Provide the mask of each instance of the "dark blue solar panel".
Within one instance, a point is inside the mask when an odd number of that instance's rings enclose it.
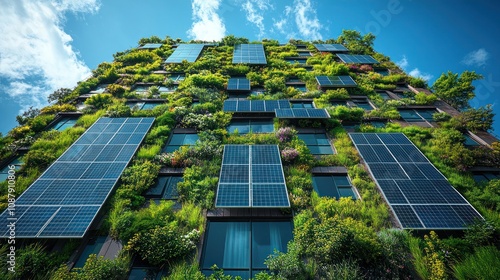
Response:
[[[379,139],[377,135],[373,134],[365,133],[367,134],[364,134],[365,139],[367,140],[368,144],[372,145],[377,144],[382,144],[381,140]]]
[[[449,182],[445,180],[431,180],[431,182],[438,192],[445,198],[448,203],[466,204],[467,202]]]
[[[407,204],[408,202],[399,188],[396,183],[392,180],[378,180],[379,185],[386,198],[390,204]]]
[[[247,165],[231,165],[223,164],[221,170],[220,179],[220,183],[248,183],[250,174],[249,173],[249,166]]]
[[[284,109],[291,108],[291,105],[289,101],[287,100],[278,100],[278,104],[280,109]]]
[[[446,179],[432,164],[428,163],[417,163],[416,165],[420,171],[422,171],[428,179],[434,179],[439,180]]]
[[[318,51],[323,52],[345,52],[349,50],[342,45],[340,44],[314,44]]]
[[[413,180],[416,179],[427,179],[427,178],[418,168],[415,164],[411,163],[400,163],[400,164],[407,174],[409,178]]]
[[[30,207],[18,221],[21,226],[15,229],[17,236],[34,238],[41,237],[82,237],[92,221],[97,212],[105,201],[119,177],[128,163],[153,122],[155,118],[139,118],[135,120],[124,118],[101,118],[85,133],[19,197],[17,205],[23,209]],[[118,145],[108,144],[114,139],[122,139],[135,144],[129,145]],[[79,209],[75,215],[75,209]],[[67,208],[73,206],[78,208]],[[121,132],[115,135],[117,131]]]
[[[294,116],[292,109],[275,109],[276,115],[276,117],[281,118],[293,118]]]
[[[178,45],[174,52],[170,55],[166,61],[166,63],[180,63],[185,60],[188,62],[195,62],[203,49],[205,45],[203,44],[181,44],[179,45]]]
[[[224,164],[243,164],[247,165],[250,163],[249,150],[250,149],[248,145],[226,145],[224,148],[224,155],[223,160]]]
[[[337,54],[337,55],[344,63],[348,63],[367,64],[374,64],[379,63],[379,62],[369,55],[355,55],[341,54]]]
[[[465,224],[463,220],[456,213],[451,206],[447,205],[414,205],[413,207],[425,226],[425,227],[430,228],[463,228]]]
[[[252,164],[252,182],[255,183],[280,183],[284,182],[283,173],[281,165],[260,165]]]
[[[387,134],[381,133],[377,134],[380,139],[381,139],[383,143],[387,145],[388,144],[398,144],[396,140],[393,138],[392,134]]]
[[[224,103],[223,111],[228,112],[233,112],[237,111],[237,101],[235,100],[225,100]]]
[[[310,118],[330,118],[330,117],[325,109],[305,109],[307,112]]]
[[[276,110],[274,109],[279,109],[279,105],[278,100],[264,100],[266,109],[264,109],[268,112],[273,112]]]
[[[220,184],[218,190],[216,202],[216,207],[250,207],[250,201],[249,189],[247,184]]]
[[[295,118],[308,118],[309,116],[307,112],[307,109],[299,108],[301,109],[291,109]]]
[[[477,221],[483,220],[482,219],[482,218],[472,206],[468,205],[451,205],[452,208],[467,226]]]
[[[251,111],[254,112],[264,112],[265,110],[265,106],[264,101],[260,100],[253,100],[251,103]]]
[[[364,136],[364,134],[360,133],[351,133],[349,135],[354,143],[355,144],[357,145],[362,144],[368,144],[368,142]]]
[[[238,102],[238,106],[237,111],[240,112],[249,112],[251,111],[250,100],[239,100]]]
[[[411,159],[412,162],[428,162],[428,160],[422,154],[414,145],[400,145],[400,146]]]
[[[316,79],[320,87],[353,87],[357,86],[356,82],[349,76],[316,76]]]
[[[420,228],[424,228],[424,227],[415,213],[411,207],[412,206],[406,205],[392,205],[392,208],[394,211],[403,228],[412,228],[416,229]]]
[[[410,204],[427,204],[446,203],[446,201],[435,189],[429,182],[422,181],[408,180],[395,180],[398,186],[403,193]]]
[[[228,82],[227,89],[227,90],[238,91],[249,91],[250,89],[250,82],[248,79],[244,78],[230,78]]]
[[[386,146],[392,154],[393,154],[397,161],[402,162],[412,162],[412,158],[410,155],[406,154],[405,150],[399,145],[386,145]]]
[[[239,44],[234,46],[234,50],[232,63],[235,64],[241,63],[250,64],[267,64],[263,44]]]
[[[373,145],[371,146],[375,154],[377,155],[381,162],[397,162],[387,148],[383,145]]]
[[[376,162],[381,162],[377,155],[370,145],[358,145],[357,147],[365,162],[369,163]]]
[[[285,184],[253,184],[253,203],[252,203],[254,207],[267,207],[272,204],[275,207],[289,207],[289,202],[287,196],[288,196]]]
[[[278,149],[278,147],[273,145],[256,145],[252,146],[252,163],[253,165],[258,164],[276,164],[280,165],[281,164],[280,155]]]
[[[385,179],[408,179],[403,170],[398,164],[394,163],[371,163],[369,166],[375,178],[384,180]]]

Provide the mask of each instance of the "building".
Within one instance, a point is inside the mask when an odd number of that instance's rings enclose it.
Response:
[[[249,44],[245,38],[237,38],[233,45],[200,42],[180,43],[166,39],[160,42],[150,42],[116,56],[114,62],[100,64],[93,77],[81,83],[71,92],[59,98],[59,104],[48,107],[22,127],[14,129],[7,140],[17,144],[28,136],[36,138],[31,148],[20,149],[3,158],[2,179],[8,179],[11,164],[23,176],[28,176],[21,159],[36,173],[25,192],[16,197],[16,238],[27,244],[43,241],[53,250],[65,246],[70,238],[82,241],[70,260],[70,267],[83,267],[88,254],[93,253],[112,259],[123,249],[133,253],[129,279],[142,279],[148,272],[159,276],[170,273],[166,263],[192,254],[197,246],[196,261],[204,274],[211,275],[214,263],[227,274],[248,278],[267,271],[266,259],[277,250],[285,253],[296,229],[304,227],[306,212],[318,215],[318,227],[327,221],[339,221],[339,228],[347,227],[346,220],[374,233],[388,227],[427,233],[432,230],[449,233],[462,230],[484,217],[447,179],[450,169],[438,170],[426,156],[451,168],[462,163],[446,162],[434,151],[418,149],[443,139],[432,135],[450,118],[462,114],[435,96],[423,83],[408,76],[386,57],[366,46],[362,54],[349,52],[349,44],[296,41],[286,44],[269,41]],[[491,150],[496,139],[484,131],[471,132],[465,127],[457,138],[463,155],[482,149]],[[498,165],[481,166],[480,161],[475,161],[467,176],[480,182],[500,177]],[[359,266],[376,276],[380,267],[368,261],[368,254],[359,258]],[[328,216],[321,216],[315,207],[323,203],[337,205]],[[55,147],[54,154],[44,156],[41,142]],[[302,257],[320,260],[339,257],[314,256],[310,251]],[[33,131],[35,119],[47,122],[41,130]],[[6,221],[10,212],[7,208],[0,217]],[[5,231],[1,237],[8,238],[12,231]]]

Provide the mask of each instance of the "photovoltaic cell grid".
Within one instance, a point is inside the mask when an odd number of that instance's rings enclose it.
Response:
[[[163,45],[161,43],[155,44],[157,43],[149,43],[145,44],[139,47],[139,49],[154,49],[159,48]]]
[[[282,100],[225,100],[224,102],[223,111],[226,112],[275,112],[275,109],[288,109],[292,107],[289,101],[284,99]]]
[[[349,133],[351,138],[376,181],[379,187],[403,228],[412,229],[464,229],[476,219],[483,219],[480,215],[461,195],[404,134],[400,133]]]
[[[316,109],[296,108],[293,108],[289,109],[275,109],[277,119],[278,118],[289,119],[304,118],[308,118],[323,119],[330,118],[330,116],[326,110],[327,109]]]
[[[260,207],[275,208],[290,207],[281,161],[279,149],[277,145],[225,145],[216,201],[216,207],[239,208]]]
[[[346,52],[349,50],[340,44],[314,44],[314,45],[318,51],[325,52]]]
[[[264,48],[262,44],[239,44],[234,46],[233,59],[232,63],[235,64],[241,63],[248,64],[268,64],[265,55]]]
[[[316,79],[319,85],[324,88],[329,87],[356,87],[357,85],[355,81],[349,76],[316,76]]]
[[[250,84],[250,80],[249,80],[245,78],[230,78],[228,82],[227,89],[227,90],[236,91],[248,91],[251,89]]]
[[[337,54],[338,57],[345,63],[367,64],[375,64],[379,63],[378,61],[371,56],[369,55],[355,55],[341,54]]]
[[[0,219],[3,223],[16,222],[16,237],[23,238],[82,238],[100,209],[154,121],[154,118],[100,118],[23,193],[17,199],[13,216],[8,209],[0,215]],[[8,237],[9,232],[0,232],[0,237]]]
[[[185,60],[189,62],[195,62],[203,49],[205,45],[203,44],[181,44],[179,45],[178,45],[174,52],[167,58],[166,63],[180,63],[184,60]]]

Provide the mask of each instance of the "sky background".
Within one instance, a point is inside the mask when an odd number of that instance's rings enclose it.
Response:
[[[500,134],[500,106],[499,102],[500,84],[500,69],[497,65],[500,57],[500,25],[497,18],[500,13],[500,2],[493,0],[458,0],[450,1],[410,0],[212,0],[105,0],[0,0],[0,130],[4,135],[17,124],[14,117],[31,106],[42,107],[47,105],[47,96],[60,87],[74,87],[77,82],[87,77],[103,61],[112,61],[114,53],[135,47],[140,38],[153,36],[189,39],[216,40],[230,34],[255,40],[270,38],[286,43],[290,38],[307,40],[337,38],[344,29],[355,29],[364,34],[370,32],[376,35],[375,50],[390,57],[411,75],[426,78],[430,85],[445,71],[460,73],[465,70],[474,70],[484,76],[483,80],[476,82],[476,98],[470,103],[475,107],[493,103],[496,114],[495,134]]]

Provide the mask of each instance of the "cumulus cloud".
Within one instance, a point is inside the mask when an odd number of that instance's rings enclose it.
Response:
[[[62,87],[74,87],[77,82],[90,75],[90,70],[80,58],[71,45],[72,38],[64,30],[62,24],[66,13],[70,12],[77,13],[81,12],[90,13],[98,12],[99,6],[98,0],[85,0],[81,1],[61,0],[56,1],[42,0],[38,1],[22,0],[4,1],[0,10],[0,33],[3,37],[0,41],[0,76],[2,83],[1,87],[3,91],[19,103],[23,109],[33,106],[41,106],[46,105],[46,97],[55,90]]]
[[[301,36],[305,39],[310,40],[319,40],[323,38],[320,32],[323,26],[322,25],[317,17],[316,11],[313,7],[310,0],[295,0],[294,3],[295,23]]]
[[[469,53],[463,58],[462,63],[468,66],[474,66],[479,67],[484,66],[489,58],[489,54],[484,48],[480,48],[479,50],[473,51]]]
[[[217,12],[220,6],[221,0],[192,0],[192,11],[193,23],[191,29],[187,31],[189,36],[196,40],[203,40],[207,41],[218,40],[222,39],[225,35],[226,31],[225,25]]]
[[[259,30],[258,38],[262,38],[265,34],[265,29],[263,13],[273,6],[268,1],[262,0],[247,0],[243,5],[243,9],[246,13],[246,17],[248,21],[256,26]]]
[[[426,81],[428,81],[433,78],[433,75],[432,75],[428,73],[421,72],[418,68],[415,68],[408,73],[411,77],[421,78]]]
[[[291,29],[289,25],[289,21],[290,15],[292,11],[292,7],[290,6],[285,6],[285,10],[283,12],[283,16],[278,20],[277,21],[274,17],[273,20],[273,25],[279,33],[283,34],[288,36],[288,38],[292,38],[294,34],[292,34],[289,30]]]
[[[433,75],[429,74],[430,73],[421,72],[418,68],[414,68],[408,72],[408,75],[413,76],[411,77],[421,78],[426,81],[428,81],[433,78]],[[410,66],[408,60],[404,54],[402,58],[402,59],[396,62],[396,63],[402,70],[407,71],[408,66]]]

